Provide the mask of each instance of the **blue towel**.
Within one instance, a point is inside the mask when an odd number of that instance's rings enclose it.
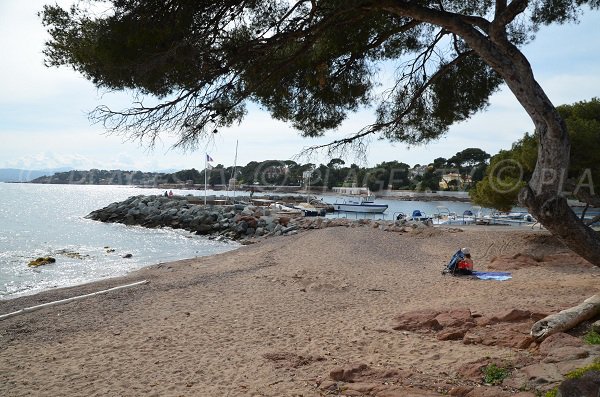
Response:
[[[472,275],[480,279],[485,280],[492,280],[503,281],[508,280],[512,278],[511,273],[507,272],[484,272],[474,271],[473,270]]]

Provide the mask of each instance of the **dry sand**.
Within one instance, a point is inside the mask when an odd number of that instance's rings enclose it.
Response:
[[[32,305],[146,279],[151,283],[118,291],[0,321],[0,396],[316,396],[328,394],[318,387],[335,367],[363,363],[372,368],[409,371],[450,382],[462,364],[485,357],[509,358],[518,353],[513,349],[494,346],[466,345],[458,341],[439,341],[432,336],[392,330],[395,316],[404,311],[426,308],[466,307],[483,314],[516,307],[552,312],[571,306],[599,291],[599,269],[586,266],[546,233],[500,228],[466,228],[464,232],[437,229],[416,233],[393,233],[364,227],[315,230],[288,237],[273,238],[217,256],[157,265],[117,279],[0,302],[0,313],[6,313]],[[449,256],[462,245],[471,247],[476,269],[485,270],[495,256],[525,253],[536,258],[558,253],[561,259],[550,264],[513,270],[513,280],[500,282],[441,276],[441,271]]]

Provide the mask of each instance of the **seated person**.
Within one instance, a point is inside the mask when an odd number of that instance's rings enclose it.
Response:
[[[464,256],[461,260],[459,260],[456,266],[456,270],[454,274],[459,275],[471,275],[473,271],[473,261],[471,257],[469,248],[462,248],[461,250]]]

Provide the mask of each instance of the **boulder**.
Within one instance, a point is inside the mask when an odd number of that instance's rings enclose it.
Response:
[[[596,370],[585,373],[580,379],[569,379],[564,381],[558,386],[557,397],[596,397],[600,396],[600,371]]]
[[[393,328],[395,330],[400,330],[413,331],[427,329],[431,329],[438,330],[443,328],[435,318],[441,313],[439,311],[428,309],[422,309],[424,310],[419,310],[403,313],[399,315],[394,319],[396,324]]]
[[[54,263],[56,262],[55,258],[51,257],[40,257],[36,259],[29,262],[28,265],[30,267],[37,267],[49,264]]]

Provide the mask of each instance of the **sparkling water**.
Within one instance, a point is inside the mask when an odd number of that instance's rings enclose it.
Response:
[[[155,229],[98,222],[83,218],[90,212],[134,195],[163,194],[164,190],[135,188],[127,186],[100,186],[17,184],[0,183],[0,299],[8,299],[53,288],[71,286],[105,278],[123,275],[127,272],[157,263],[220,253],[240,247],[237,243],[218,242],[186,231],[167,228]],[[55,263],[34,268],[27,265],[36,258],[50,256],[56,259]],[[173,191],[177,194],[204,193],[196,191]],[[130,253],[132,258],[123,258]]]

